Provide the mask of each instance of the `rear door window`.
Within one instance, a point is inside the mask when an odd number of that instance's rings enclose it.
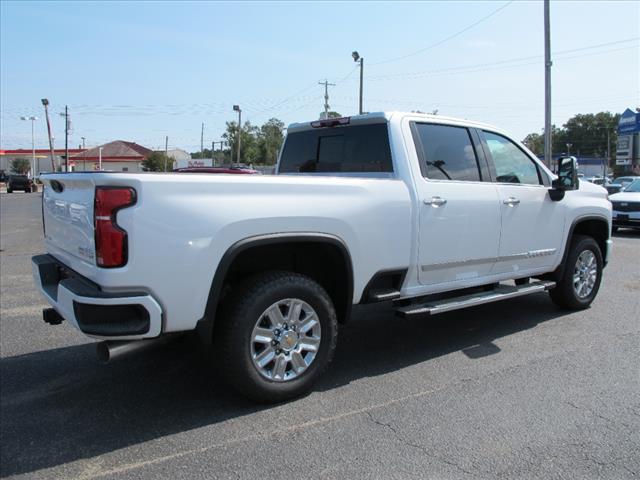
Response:
[[[475,149],[468,129],[463,127],[444,125],[420,123],[414,123],[412,130],[422,173],[425,178],[437,180],[470,181],[481,181],[481,174]]]
[[[288,134],[280,161],[279,173],[330,173],[353,172],[393,172],[387,123],[378,124],[328,128],[321,128],[292,133]]]

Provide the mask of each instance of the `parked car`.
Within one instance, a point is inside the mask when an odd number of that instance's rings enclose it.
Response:
[[[6,186],[7,193],[11,193],[15,190],[22,190],[27,193],[31,193],[33,186],[32,180],[26,175],[10,174]]]
[[[182,173],[203,173],[226,174],[260,174],[257,170],[239,166],[232,166],[228,167],[186,167],[174,169],[173,172]]]
[[[391,301],[398,316],[421,317],[549,290],[553,302],[567,309],[586,309],[596,297],[611,247],[611,206],[604,188],[578,180],[575,157],[560,158],[558,178],[530,151],[503,131],[486,124],[426,114],[391,112],[290,124],[274,176],[93,173],[44,174],[43,216],[46,254],[32,258],[35,283],[53,308],[44,310],[45,321],[55,325],[65,319],[89,337],[105,340],[98,345],[99,358],[107,360],[157,344],[175,333],[194,331],[213,346],[216,364],[230,385],[255,401],[280,402],[308,392],[334,356],[339,324],[348,323],[352,305]]]
[[[617,229],[622,227],[629,228],[640,228],[640,177],[628,185],[619,193],[610,195],[610,200],[612,203],[612,213],[613,231],[617,231]]]

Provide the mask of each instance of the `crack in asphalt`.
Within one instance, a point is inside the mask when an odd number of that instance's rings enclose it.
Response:
[[[458,464],[447,459],[433,454],[424,446],[411,442],[402,436],[392,424],[382,422],[376,419],[370,411],[367,411],[366,414],[370,421],[375,424],[386,428],[391,431],[397,440],[402,444],[419,450],[429,457],[445,464],[451,466],[468,475],[474,476],[473,472],[467,470]]]

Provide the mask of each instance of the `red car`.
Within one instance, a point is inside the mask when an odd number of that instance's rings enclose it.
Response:
[[[232,167],[187,167],[174,169],[173,172],[186,173],[203,173],[226,174],[259,174],[258,170],[242,167],[230,166]]]

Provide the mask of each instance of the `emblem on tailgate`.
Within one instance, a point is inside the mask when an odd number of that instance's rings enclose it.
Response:
[[[89,249],[84,247],[78,247],[78,252],[81,257],[93,260],[94,256],[93,252]]]

